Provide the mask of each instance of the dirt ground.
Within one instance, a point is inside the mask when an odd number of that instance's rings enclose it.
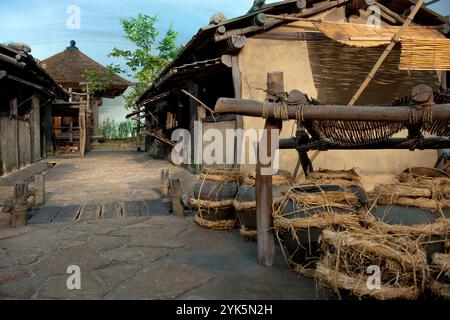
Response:
[[[179,219],[169,215],[149,217],[93,220],[82,222],[58,223],[30,226],[19,229],[0,229],[0,299],[258,299],[316,299],[328,297],[317,294],[315,281],[298,277],[287,268],[279,251],[276,266],[271,268],[260,267],[256,262],[256,244],[240,238],[237,231],[216,232],[199,228],[190,216],[184,219]],[[55,158],[50,160],[58,164],[46,173],[47,205],[68,205],[151,199],[159,197],[156,190],[160,183],[160,170],[165,167],[181,179],[187,190],[195,183],[195,177],[185,170],[171,166],[166,162],[150,159],[147,154],[133,151],[94,151],[85,158]],[[81,267],[81,290],[69,290],[66,283],[70,275],[66,273],[69,266]]]

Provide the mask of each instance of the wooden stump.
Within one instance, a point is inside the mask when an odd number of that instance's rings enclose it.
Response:
[[[45,175],[43,174],[39,174],[41,175],[36,175],[34,179],[35,190],[34,199],[34,206],[36,207],[40,207],[44,206],[45,202]]]
[[[172,178],[174,179],[170,179],[170,183],[172,192],[172,200],[173,210],[176,216],[179,217],[184,217],[184,207],[182,199],[182,191],[180,179],[176,178]]]
[[[169,192],[170,184],[169,177],[170,175],[169,170],[162,169],[161,172],[161,197],[164,198],[168,198],[169,196]]]
[[[27,222],[27,201],[29,194],[28,184],[20,183],[15,186],[14,197],[14,206],[11,218],[11,225],[13,228],[17,228],[21,227],[26,226]]]

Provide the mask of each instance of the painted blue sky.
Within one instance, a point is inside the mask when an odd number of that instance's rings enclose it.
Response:
[[[92,0],[3,0],[0,3],[0,43],[12,41],[26,43],[31,46],[35,57],[42,60],[65,49],[71,39],[75,39],[79,48],[94,59],[103,64],[108,64],[112,61],[106,56],[113,47],[127,48],[131,45],[123,38],[119,18],[135,16],[139,13],[144,13],[159,16],[159,27],[163,32],[171,22],[180,34],[180,44],[185,43],[196,33],[199,28],[208,24],[210,16],[216,12],[221,11],[228,17],[233,17],[241,15],[248,11],[254,0],[130,0],[124,1]],[[70,5],[77,5],[81,10],[81,30],[70,30],[65,26],[68,18],[67,9]],[[444,15],[450,15],[450,0],[442,0],[430,7]]]

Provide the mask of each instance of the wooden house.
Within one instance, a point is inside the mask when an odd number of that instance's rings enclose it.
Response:
[[[30,54],[31,50],[27,45],[12,44],[8,46],[0,45],[0,170],[0,176],[20,169],[52,154],[54,150],[54,140],[52,130],[52,113],[53,103],[57,100],[63,101],[69,98],[68,94],[39,64]]]
[[[286,91],[297,89],[323,104],[347,105],[395,34],[406,20],[415,2],[411,0],[382,0],[376,1],[354,0],[301,0],[267,4],[258,0],[245,16],[227,20],[221,13],[212,17],[209,25],[201,29],[184,48],[180,54],[165,70],[154,83],[137,101],[141,115],[145,119],[147,130],[147,146],[160,145],[178,128],[193,130],[194,121],[201,119],[204,130],[210,128],[237,128],[246,129],[263,127],[264,119],[252,118],[241,116],[225,116],[214,121],[208,112],[195,100],[183,92],[188,92],[211,108],[215,106],[218,97],[227,97],[265,101],[266,73],[274,71],[283,71]],[[447,19],[423,6],[416,15],[412,24],[394,48],[358,101],[358,105],[392,105],[393,101],[411,95],[412,87],[424,83],[445,95],[447,88],[447,71],[450,67],[450,42],[447,38],[449,29]],[[384,150],[380,151],[355,150],[351,152],[331,151],[322,153],[316,161],[316,168],[340,169],[358,167],[367,173],[396,173],[410,166],[434,166],[438,157],[437,151]],[[282,168],[292,171],[296,165],[297,153],[293,150],[282,150],[280,156]],[[295,120],[283,125],[282,137],[292,137],[295,133]],[[367,25],[374,13],[368,2],[377,7],[379,27]],[[241,170],[245,172],[254,171],[254,166],[242,165]],[[397,132],[396,136],[404,136],[406,132]],[[171,150],[167,143],[166,152]]]
[[[53,115],[53,120],[58,146],[64,147],[69,146],[75,146],[80,149],[82,154],[90,150],[91,143],[96,142],[99,138],[99,108],[102,106],[102,97],[113,98],[122,95],[129,85],[129,82],[115,73],[110,79],[106,79],[106,68],[89,57],[85,54],[76,46],[76,42],[72,40],[69,47],[63,51],[42,61],[43,66],[51,76],[71,94],[70,101],[67,103],[63,101],[56,105]],[[86,71],[97,71],[100,80],[107,82],[105,90],[89,94],[89,84],[85,78]]]

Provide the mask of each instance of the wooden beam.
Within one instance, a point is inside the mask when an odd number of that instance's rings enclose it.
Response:
[[[412,150],[410,151],[419,150],[427,150],[450,149],[450,139],[446,138],[425,138],[419,139],[397,138],[391,138],[379,143],[360,146],[345,146],[336,144],[331,142],[330,143],[326,143],[319,141],[315,145],[313,140],[311,143],[303,145],[299,144],[294,138],[288,139],[280,139],[280,143],[279,146],[280,150],[287,150],[296,149],[304,151],[313,151],[318,150],[322,151],[335,150]]]
[[[264,25],[260,26],[252,26],[241,29],[237,29],[228,31],[223,34],[216,34],[213,41],[218,42],[230,39],[232,36],[241,35],[245,35],[255,33],[262,31],[267,31],[272,29],[278,26],[288,22],[288,21],[283,18],[269,19]],[[335,0],[328,3],[310,8],[303,9],[301,12],[292,17],[296,18],[302,18],[314,15],[321,12],[334,8],[347,3],[352,0]]]
[[[409,122],[411,111],[411,106],[388,107],[382,106],[357,106],[350,108],[346,106],[324,105],[287,105],[280,103],[261,102],[252,100],[246,100],[226,98],[220,98],[217,103],[215,109],[218,114],[233,113],[253,117],[262,117],[265,109],[269,118],[279,118],[280,110],[284,109],[288,119],[296,120],[301,115],[304,120],[325,120],[348,121],[377,121],[400,122]],[[450,104],[443,104],[433,106],[433,119],[436,121],[446,121],[450,120]],[[419,118],[422,113],[419,112]]]

